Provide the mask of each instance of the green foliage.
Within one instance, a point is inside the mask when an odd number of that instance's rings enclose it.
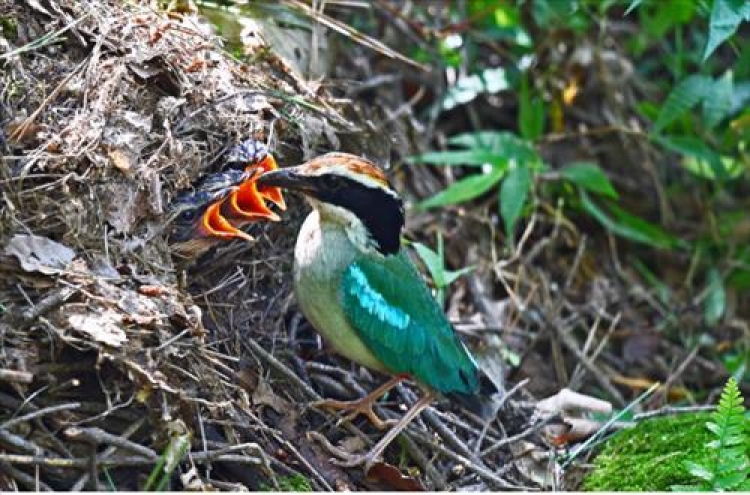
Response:
[[[410,163],[425,163],[449,166],[460,165],[482,166],[487,171],[477,174],[471,174],[455,182],[434,196],[420,203],[421,209],[460,203],[476,198],[488,192],[500,183],[499,194],[499,211],[504,221],[507,237],[511,240],[517,222],[526,203],[533,184],[532,177],[532,170],[541,167],[541,159],[531,145],[512,133],[494,132],[477,132],[457,135],[450,139],[449,144],[469,149],[428,153],[410,158]]]
[[[190,447],[190,435],[186,433],[181,434],[174,434],[170,440],[169,444],[157,461],[148,478],[143,488],[143,491],[163,491],[169,487],[169,482],[175,470],[189,449]]]
[[[506,173],[505,166],[498,165],[493,167],[488,173],[477,174],[469,176],[454,183],[441,192],[419,204],[423,208],[428,208],[459,203],[473,199],[485,193],[498,183]]]
[[[724,314],[726,307],[726,293],[721,275],[715,267],[708,270],[708,279],[707,296],[704,305],[704,318],[707,324],[712,325],[716,324]]]
[[[593,201],[585,191],[579,190],[582,208],[608,230],[614,234],[633,241],[649,245],[656,248],[664,248],[668,249],[675,248],[683,244],[681,240],[666,232],[656,225],[631,214],[613,204],[608,204],[609,214]]]
[[[517,163],[510,171],[501,186],[499,196],[500,212],[505,224],[506,239],[511,247],[516,225],[529,194],[532,184],[531,172],[528,166],[522,163]]]
[[[672,90],[661,109],[654,127],[654,132],[658,133],[675,120],[686,113],[706,98],[710,94],[709,89],[712,82],[711,78],[701,75],[692,75],[685,79]]]
[[[519,105],[519,121],[518,125],[521,133],[521,137],[530,141],[534,141],[541,137],[544,129],[544,125],[545,111],[544,102],[537,96],[532,95],[529,86],[528,77],[523,77],[522,80]]]
[[[18,24],[17,20],[11,17],[0,16],[0,37],[4,37],[13,40],[17,39],[18,33]]]
[[[588,216],[613,235],[657,249],[701,252],[696,280],[705,280],[704,319],[708,326],[719,324],[723,315],[727,289],[750,288],[750,249],[741,248],[742,236],[715,230],[723,227],[722,199],[740,189],[750,169],[750,46],[739,32],[750,18],[750,3],[744,0],[658,1],[538,0],[525,4],[495,0],[476,0],[462,9],[458,6],[447,7],[455,29],[446,29],[439,41],[444,64],[460,70],[446,97],[431,109],[434,114],[472,104],[479,97],[505,90],[518,98],[514,128],[503,130],[480,130],[448,137],[448,148],[412,157],[410,163],[454,167],[455,182],[418,205],[422,208],[443,207],[497,196],[497,210],[508,248],[512,247],[520,222],[538,205],[563,199],[565,207]],[[589,160],[555,163],[556,170],[542,159],[541,150],[546,148],[550,136],[544,134],[563,130],[565,108],[551,95],[560,90],[560,81],[550,74],[558,68],[535,64],[547,54],[547,36],[553,35],[575,44],[580,38],[590,43],[592,30],[607,29],[607,22],[628,15],[639,27],[623,45],[619,55],[631,61],[639,80],[648,79],[650,86],[635,104],[642,117],[652,123],[643,136],[668,159],[671,154],[687,174],[669,178],[667,204],[680,205],[682,200],[673,201],[674,195],[692,194],[700,187],[702,221],[712,226],[677,236],[652,216],[647,219],[632,212],[629,201],[618,193],[601,164]],[[500,42],[504,64],[491,63],[478,53],[493,51]],[[660,180],[665,175],[660,161],[657,165]],[[456,52],[462,54],[459,67],[455,63]]]
[[[589,491],[667,491],[671,485],[689,483],[692,478],[684,468],[683,461],[702,462],[706,457],[706,449],[702,446],[711,439],[704,424],[709,415],[705,414],[686,414],[675,416],[650,419],[637,423],[634,427],[624,429],[611,436],[594,460],[594,468],[584,481],[582,489]]]
[[[427,267],[436,289],[436,298],[442,305],[444,302],[447,287],[457,279],[473,270],[474,266],[465,267],[455,271],[449,270],[445,267],[444,254],[444,245],[442,235],[438,232],[437,241],[437,252],[422,244],[414,241],[412,244],[421,259]]]
[[[605,173],[594,163],[586,162],[576,162],[561,170],[561,175],[566,179],[576,185],[590,192],[612,199],[617,199],[618,195]]]
[[[713,8],[711,13],[709,34],[708,41],[703,56],[704,61],[708,58],[719,45],[735,33],[743,20],[746,22],[750,21],[750,4],[745,0],[714,0]]]
[[[750,491],[750,459],[747,455],[750,451],[750,432],[745,417],[742,396],[735,378],[730,378],[723,391],[716,411],[711,416],[711,421],[706,422],[706,428],[712,433],[712,440],[706,443],[705,448],[711,453],[708,458],[700,462],[685,460],[684,465],[690,474],[700,480],[694,485],[675,485],[671,489],[683,491]]]
[[[278,491],[287,492],[312,492],[313,488],[309,479],[299,474],[295,474],[288,476],[277,478],[278,486]]]

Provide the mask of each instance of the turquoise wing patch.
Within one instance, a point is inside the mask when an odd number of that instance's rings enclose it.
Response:
[[[476,394],[479,388],[478,366],[447,320],[442,310],[431,294],[418,272],[405,253],[401,253],[383,258],[365,257],[349,266],[343,275],[339,293],[345,316],[360,338],[376,357],[394,374],[406,374],[442,393]]]

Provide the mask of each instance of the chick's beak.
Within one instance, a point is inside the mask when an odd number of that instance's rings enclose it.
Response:
[[[215,237],[228,239],[239,238],[252,242],[254,238],[248,234],[231,224],[227,219],[222,216],[220,209],[223,202],[217,202],[210,205],[206,210],[201,219],[199,233],[209,237]]]
[[[221,207],[221,213],[228,218],[238,220],[240,225],[263,219],[274,221],[279,221],[280,217],[266,206],[264,199],[267,195],[260,192],[258,186],[252,181],[246,181],[230,194]]]
[[[315,191],[315,184],[313,178],[307,175],[300,173],[300,167],[291,167],[267,172],[260,176],[257,182],[258,186],[263,188],[270,187],[278,187],[300,192],[305,193],[310,193]]]
[[[279,187],[264,187],[257,185],[258,191],[263,198],[273,203],[282,210],[286,210],[286,204],[281,191]],[[262,172],[269,172],[279,169],[278,165],[272,155],[267,154],[255,167]]]

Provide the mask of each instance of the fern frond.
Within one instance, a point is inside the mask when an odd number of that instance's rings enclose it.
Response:
[[[705,426],[713,433],[715,439],[705,445],[713,453],[705,463],[685,462],[685,466],[690,473],[702,481],[691,487],[686,486],[672,487],[674,489],[694,489],[720,491],[746,491],[750,486],[750,460],[747,453],[747,446],[750,441],[750,432],[747,431],[743,401],[738,385],[734,378],[730,378],[722,392],[717,408]]]
[[[748,440],[745,431],[745,425],[743,399],[737,383],[734,378],[730,378],[723,391],[717,409],[713,414],[713,422],[707,423],[707,427],[718,437],[707,446],[716,451],[715,456],[713,488],[721,490],[734,490],[746,483],[750,472],[750,462],[745,451],[746,444]]]

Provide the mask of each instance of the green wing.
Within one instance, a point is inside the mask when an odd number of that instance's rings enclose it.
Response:
[[[360,338],[376,357],[394,374],[407,374],[422,383],[442,393],[475,394],[479,391],[479,372],[477,364],[455,332],[407,255],[402,250],[399,254],[382,258],[364,257],[348,267],[343,276],[339,294],[346,317]]]

